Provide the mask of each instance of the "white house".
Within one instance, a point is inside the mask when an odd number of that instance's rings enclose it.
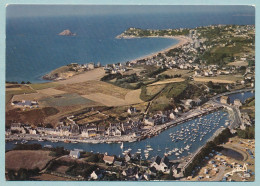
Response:
[[[169,159],[165,156],[162,158],[161,158],[158,156],[156,156],[153,160],[152,165],[151,163],[150,167],[154,167],[157,171],[168,172],[169,172]]]
[[[91,179],[97,180],[101,178],[103,177],[101,176],[103,176],[101,171],[98,169],[94,171],[93,171],[90,176]]]
[[[170,118],[171,119],[175,119],[177,117],[172,113],[171,112],[169,116]]]

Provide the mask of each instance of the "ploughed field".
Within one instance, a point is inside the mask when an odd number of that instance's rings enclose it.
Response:
[[[104,73],[104,69],[96,69],[73,77],[69,79],[56,82],[37,84],[29,84],[25,85],[13,84],[6,84],[6,115],[7,123],[9,123],[13,120],[30,124],[46,123],[47,122],[55,124],[61,118],[73,112],[89,107],[104,106],[108,106],[110,107],[137,104],[143,102],[140,98],[141,89],[133,90],[122,88],[106,82],[100,81],[99,79]],[[11,101],[21,101],[23,100],[33,100],[38,101],[40,107],[32,109],[23,107],[23,108],[11,105]],[[43,111],[46,107],[58,110],[55,113],[47,114]]]
[[[31,169],[39,168],[40,170],[44,168],[48,162],[54,158],[55,157],[49,156],[50,151],[46,151],[38,150],[39,151],[31,150],[14,150],[5,153],[5,159],[6,169],[9,170],[7,169],[19,170],[20,168]]]

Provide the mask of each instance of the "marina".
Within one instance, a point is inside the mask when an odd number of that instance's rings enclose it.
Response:
[[[82,149],[85,151],[89,151],[103,153],[107,153],[110,155],[117,155],[118,157],[122,157],[128,153],[141,155],[142,159],[150,159],[157,155],[161,156],[166,155],[172,160],[179,160],[195,152],[209,140],[218,129],[228,127],[230,123],[232,123],[230,116],[226,110],[217,107],[207,114],[203,113],[198,113],[193,116],[192,115],[184,121],[180,121],[179,124],[177,119],[174,126],[168,123],[167,127],[160,125],[161,129],[151,133],[150,131],[151,136],[139,141],[131,140],[133,141],[115,143],[102,141],[94,143],[81,143],[77,140],[70,139],[70,141],[60,137],[60,140],[54,139],[48,141],[43,138],[39,138],[38,140],[15,140],[6,142],[6,150],[12,150],[16,144],[29,144],[38,143],[44,146],[50,146],[55,147],[62,146],[66,149],[70,150],[77,149]],[[231,94],[232,99],[240,99],[243,101],[255,95],[253,91],[247,91],[242,93]]]
[[[130,143],[131,142],[117,143],[100,143],[96,144],[86,143],[69,143],[65,140],[64,142],[57,141],[59,142],[40,140],[36,141],[34,140],[28,141],[27,144],[39,143],[44,146],[49,145],[55,147],[62,146],[66,149],[72,150],[76,148],[77,149],[82,149],[85,151],[90,151],[102,153],[107,153],[110,155],[116,155],[121,157],[127,153],[136,154],[140,154],[143,159],[150,159],[157,155],[161,156],[166,155],[173,160],[177,160],[182,158],[192,153],[197,150],[200,146],[204,145],[217,129],[225,126],[225,121],[230,119],[224,110],[220,110],[215,112],[214,112],[186,122],[180,125],[170,128],[151,138],[148,138],[143,140]],[[15,145],[21,141],[8,141],[6,144],[6,150],[12,149]]]

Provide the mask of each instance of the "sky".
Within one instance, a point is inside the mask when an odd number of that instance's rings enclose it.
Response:
[[[7,18],[18,17],[25,17],[48,16],[55,16],[88,15],[93,15],[116,14],[130,14],[128,13],[137,14],[162,13],[177,12],[175,13],[182,12],[213,12],[211,13],[218,12],[227,12],[231,11],[238,14],[243,12],[243,14],[254,15],[255,10],[253,6],[195,6],[171,5],[163,6],[135,5],[123,5],[125,6],[119,5],[8,5],[6,11]]]

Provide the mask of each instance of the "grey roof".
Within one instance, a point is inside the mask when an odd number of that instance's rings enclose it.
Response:
[[[156,156],[153,160],[153,164],[155,162],[159,165],[161,161],[161,160],[160,156]]]
[[[161,162],[165,163],[168,167],[169,164],[169,160],[167,156],[164,156],[161,160]]]
[[[27,101],[21,102],[16,103],[16,105],[23,106],[32,106],[33,105],[31,101],[25,100]]]
[[[119,161],[115,161],[114,164],[115,165],[121,166],[122,164],[123,163]]]

